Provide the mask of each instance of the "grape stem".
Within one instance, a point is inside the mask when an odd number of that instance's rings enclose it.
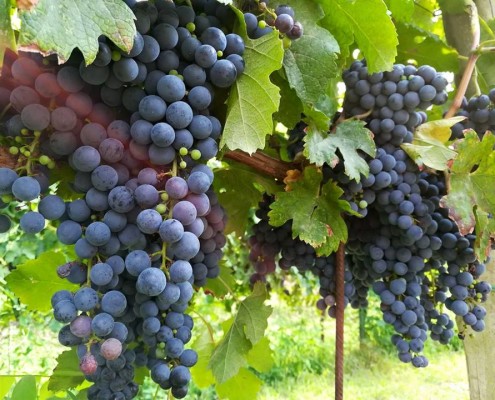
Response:
[[[343,400],[344,384],[344,307],[345,301],[344,294],[345,256],[345,244],[341,242],[336,254],[336,273],[335,277],[336,281],[336,340],[335,363],[335,400]]]
[[[457,92],[453,102],[444,118],[447,119],[453,117],[461,106],[472,76],[475,69],[476,62],[479,57],[479,53],[477,51],[470,53],[469,59],[466,66],[461,80],[459,84]]]

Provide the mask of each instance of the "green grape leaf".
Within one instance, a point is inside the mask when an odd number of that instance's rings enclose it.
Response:
[[[220,273],[218,277],[214,279],[207,279],[207,283],[204,287],[205,292],[209,292],[213,293],[215,297],[222,298],[232,291],[236,283],[234,278],[232,269],[227,267],[225,264],[225,260],[220,262]]]
[[[303,111],[303,106],[295,90],[290,87],[288,81],[280,74],[274,73],[272,76],[272,80],[280,89],[280,93],[281,97],[280,102],[280,106],[278,110],[274,115],[274,120],[281,123],[285,126],[290,129],[296,125],[301,119],[301,115]]]
[[[247,355],[247,361],[250,367],[254,368],[259,372],[268,372],[274,365],[273,353],[269,345],[270,343],[268,337],[263,337],[259,342],[254,345]]]
[[[228,217],[225,233],[235,232],[239,235],[243,235],[246,229],[249,216],[249,209],[257,206],[262,197],[265,192],[270,194],[279,190],[278,185],[272,179],[259,174],[250,168],[238,163],[229,161],[227,168],[215,171],[215,181],[214,185],[219,197],[219,201],[226,210]]]
[[[280,99],[279,88],[270,81],[270,75],[282,67],[283,53],[282,43],[276,31],[253,41],[247,37],[245,24],[242,12],[234,8],[238,16],[240,28],[238,32],[244,39],[246,47],[243,57],[246,65],[245,71],[232,87],[227,102],[227,112],[226,121],[221,141],[220,147],[226,146],[232,150],[239,149],[251,154],[265,145],[265,137],[273,133],[273,122],[272,115],[278,110]]]
[[[346,224],[341,214],[345,211],[353,213],[348,202],[339,199],[344,192],[334,183],[330,181],[321,186],[323,176],[321,171],[314,167],[306,167],[302,178],[291,185],[289,191],[277,193],[276,199],[271,205],[271,210],[269,214],[271,226],[282,226],[287,220],[292,220],[292,233],[294,238],[298,237],[315,248],[319,255],[329,255],[338,248],[340,242],[346,242],[348,233]]]
[[[472,231],[476,223],[476,214],[480,211],[494,215],[495,211],[495,154],[493,150],[495,143],[495,135],[485,134],[481,142],[476,132],[470,131],[465,134],[465,138],[456,143],[458,155],[454,161],[447,175],[447,186],[450,190],[448,194],[442,198],[440,204],[449,210],[449,215],[457,224],[461,234],[466,235]]]
[[[57,358],[57,363],[49,380],[48,389],[55,392],[77,387],[84,381],[84,377],[79,368],[79,361],[75,347],[59,354]]]
[[[14,387],[10,400],[37,400],[37,393],[36,380],[34,376],[29,375],[23,377],[18,381]]]
[[[15,382],[16,381],[16,377],[15,376],[5,375],[0,375],[0,398],[5,399],[7,394],[10,390],[12,386]]]
[[[336,63],[337,55],[340,51],[338,43],[329,31],[316,24],[324,15],[321,7],[312,0],[305,1],[291,0],[281,0],[280,3],[289,5],[293,8],[298,21],[302,23],[304,30],[303,37],[291,43],[290,47],[286,49],[284,57],[284,67],[289,84],[296,92],[301,101],[310,108],[316,107],[322,99],[325,90],[340,72]],[[272,7],[276,7],[279,2],[275,2]]]
[[[144,384],[145,378],[149,376],[149,370],[145,367],[139,367],[135,369],[135,374],[134,381],[139,384]]]
[[[202,389],[206,389],[211,385],[215,383],[215,379],[210,368],[208,366],[209,361],[215,347],[215,344],[213,336],[213,329],[209,324],[205,327],[201,327],[201,330],[198,329],[199,334],[191,346],[198,354],[198,362],[191,370],[192,379],[195,385]],[[199,319],[197,324],[206,324],[205,320]]]
[[[78,192],[74,190],[73,183],[75,179],[75,171],[68,165],[57,165],[50,173],[50,177],[52,182],[57,182],[56,193],[62,198],[66,201],[71,201],[82,198],[84,194]]]
[[[11,0],[0,0],[0,69],[3,63],[5,52],[7,48],[14,50],[16,49],[16,42],[14,32],[12,28],[11,19]]]
[[[388,3],[389,9],[392,13],[392,17],[397,21],[401,21],[406,22],[410,21],[414,12],[414,0],[389,0]],[[400,44],[400,39],[399,42]]]
[[[19,36],[19,49],[24,50],[37,50],[46,55],[56,53],[61,63],[67,61],[74,49],[78,48],[82,53],[87,64],[93,63],[98,51],[98,37],[104,35],[111,39],[118,47],[127,52],[131,50],[136,32],[134,21],[134,15],[130,8],[121,0],[39,0],[38,4],[32,10],[19,12],[22,26]]]
[[[321,166],[326,163],[333,168],[341,161],[336,151],[339,150],[343,157],[345,172],[350,178],[360,182],[361,175],[368,176],[369,172],[369,167],[367,163],[359,152],[359,150],[373,157],[376,152],[376,147],[373,138],[372,132],[366,128],[364,122],[356,120],[348,120],[338,125],[335,132],[326,133],[310,125],[307,130],[307,134],[304,139],[305,141],[305,149],[304,153],[309,160],[316,165]]]
[[[403,23],[396,23],[399,41],[397,62],[406,63],[411,59],[416,60],[419,65],[429,65],[441,71],[451,71],[456,72],[459,68],[457,51],[448,45],[437,36],[432,33],[412,25]]]
[[[223,383],[215,385],[218,394],[222,399],[243,400],[251,400],[256,398],[261,388],[262,382],[253,372],[246,368],[241,368],[237,374]]]
[[[272,311],[271,307],[264,304],[268,297],[268,293],[264,284],[256,282],[252,294],[247,297],[240,303],[236,314],[229,329],[213,352],[210,361],[208,365],[211,369],[218,384],[222,384],[237,374],[240,369],[246,365],[246,355],[257,342],[261,340],[267,327],[267,320]]]
[[[416,129],[413,141],[412,143],[405,143],[401,145],[402,149],[407,152],[409,156],[413,159],[420,168],[429,167],[439,171],[443,171],[447,169],[452,160],[457,156],[457,152],[449,147],[451,132],[451,127],[457,123],[463,121],[466,117],[453,117],[453,118],[431,121],[421,125]]]
[[[56,268],[66,262],[66,258],[62,252],[48,251],[41,254],[37,259],[28,261],[20,265],[5,278],[10,288],[21,301],[24,304],[30,309],[45,312],[51,310],[51,297],[53,293],[59,290],[73,290],[78,287],[64,279],[59,278],[56,272]]]
[[[492,242],[495,238],[495,219],[489,214],[481,210],[477,209],[475,214],[476,220],[476,239],[474,248],[476,255],[479,260],[483,261],[487,259],[491,251],[491,246]]]
[[[358,0],[354,1],[344,0],[318,0],[324,10],[325,16],[320,24],[330,31],[338,41],[342,53],[345,58],[350,52],[350,45],[355,41],[366,59],[369,72],[386,71],[392,68],[397,52],[398,39],[395,27],[389,15],[388,10],[383,0]]]

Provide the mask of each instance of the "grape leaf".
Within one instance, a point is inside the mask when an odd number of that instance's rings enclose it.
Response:
[[[273,193],[279,189],[278,185],[272,179],[262,176],[251,169],[239,163],[229,162],[227,168],[215,171],[215,181],[214,185],[218,194],[219,200],[222,205],[227,211],[228,219],[225,231],[228,233],[235,231],[238,235],[243,235],[246,228],[249,216],[249,211],[251,207],[256,207],[261,199],[264,192]]]
[[[448,194],[441,199],[441,205],[449,210],[450,217],[457,223],[460,233],[464,235],[472,231],[476,223],[476,214],[480,211],[494,215],[495,211],[495,152],[493,148],[495,144],[495,136],[486,133],[481,142],[476,132],[470,131],[465,134],[464,139],[457,142],[458,157],[454,160],[447,176],[447,185],[450,189]]]
[[[46,55],[56,53],[61,63],[67,61],[74,49],[78,48],[82,53],[87,64],[93,62],[98,52],[98,36],[103,35],[108,37],[120,48],[125,51],[129,51],[132,47],[136,30],[134,22],[134,15],[130,8],[121,0],[40,0],[36,7],[28,11],[20,12],[22,27],[19,36],[19,46],[21,50],[38,50]]]
[[[388,13],[387,8],[383,0],[358,0],[354,1],[344,0],[318,0],[324,10],[325,16],[320,24],[330,31],[338,41],[343,56],[347,57],[350,52],[350,46],[355,40],[367,61],[369,72],[385,71],[391,69],[396,57],[398,41],[395,27]]]
[[[476,217],[476,239],[474,248],[477,258],[482,261],[487,259],[491,251],[491,244],[495,237],[495,219],[489,214],[481,210],[477,209],[475,217]]]
[[[283,52],[282,42],[276,31],[256,40],[252,40],[247,37],[245,24],[242,12],[235,9],[238,14],[240,29],[238,33],[243,37],[246,47],[243,57],[246,65],[245,71],[232,87],[227,102],[227,112],[226,121],[220,147],[227,146],[230,150],[239,149],[251,154],[260,148],[264,147],[265,137],[273,133],[273,123],[272,114],[278,110],[280,96],[278,87],[270,81],[271,73],[282,68]]]
[[[12,386],[15,382],[16,378],[15,376],[5,375],[0,375],[0,398],[5,399],[7,394],[10,390]]]
[[[53,251],[48,251],[41,254],[37,259],[28,261],[20,265],[5,278],[9,286],[22,303],[32,310],[43,311],[47,311],[51,309],[51,297],[55,291],[62,290],[73,290],[78,287],[64,279],[59,278],[56,272],[56,268],[66,262],[66,259],[62,253]]]
[[[463,121],[466,117],[453,117],[453,118],[431,121],[421,125],[416,129],[412,143],[404,143],[401,146],[416,163],[421,168],[425,166],[432,168],[439,171],[443,171],[447,169],[451,161],[457,156],[457,152],[448,147],[451,134],[451,127],[457,123]]]
[[[29,375],[23,377],[18,381],[14,387],[12,394],[10,398],[12,400],[37,400],[37,395],[36,380],[34,376]]]
[[[222,398],[236,400],[251,400],[256,398],[262,384],[262,382],[256,375],[246,368],[241,368],[237,374],[225,382],[216,385],[217,394]]]
[[[274,115],[274,119],[290,129],[296,125],[301,119],[301,115],[303,111],[303,106],[295,90],[290,87],[286,79],[276,72],[272,76],[272,80],[280,89],[280,94],[281,96],[279,109]]]
[[[4,59],[5,50],[8,48],[15,50],[16,44],[14,32],[12,28],[11,21],[11,0],[0,0],[0,70]]]
[[[145,367],[139,367],[135,369],[135,374],[134,381],[138,384],[144,384],[145,378],[149,376],[149,370]]]
[[[251,349],[263,336],[267,326],[267,320],[272,311],[271,307],[264,304],[268,297],[268,293],[263,283],[256,283],[252,293],[239,304],[238,310],[233,320],[231,327],[221,340],[213,352],[208,366],[212,369],[215,379],[219,385],[227,381],[238,373],[239,369],[246,365],[246,355]]]
[[[388,3],[389,9],[392,13],[392,17],[397,21],[403,21],[405,22],[410,21],[414,12],[414,0],[389,0]],[[399,42],[400,44],[400,39]]]
[[[399,41],[397,62],[406,63],[411,59],[416,60],[419,65],[429,65],[441,71],[451,71],[455,72],[459,69],[458,58],[458,54],[456,50],[449,46],[437,36],[427,31],[413,25],[402,23],[397,23],[396,26],[399,37]]]
[[[52,391],[59,391],[77,387],[79,385],[84,381],[84,377],[79,368],[79,361],[75,347],[59,354],[57,358],[57,364],[49,380],[48,389]]]
[[[369,172],[369,167],[367,163],[358,151],[358,149],[373,157],[376,152],[376,147],[373,138],[372,132],[366,128],[364,122],[355,120],[348,120],[338,125],[335,132],[326,133],[310,125],[307,130],[307,134],[304,139],[305,141],[305,154],[311,162],[319,166],[326,163],[333,167],[338,164],[340,160],[337,154],[338,149],[344,158],[345,174],[359,182],[361,175],[368,176]]]
[[[311,0],[306,1],[288,0],[282,0],[273,4],[273,8],[279,3],[289,5],[293,8],[298,21],[302,23],[304,30],[303,36],[297,40],[292,42],[290,47],[285,51],[284,60],[284,67],[289,84],[296,92],[300,100],[307,106],[312,108],[320,102],[325,90],[340,72],[336,63],[337,55],[340,51],[339,45],[329,31],[316,24],[324,15],[320,5]]]
[[[259,372],[268,372],[274,366],[274,361],[272,351],[269,345],[269,341],[267,337],[263,337],[259,342],[254,345],[247,355],[248,364]]]
[[[191,370],[193,383],[200,388],[206,388],[215,383],[215,380],[211,370],[208,365],[211,355],[215,347],[215,343],[212,334],[212,328],[209,324],[205,327],[202,327],[197,331],[202,333],[197,335],[195,340],[191,347],[198,353],[198,362]],[[205,324],[205,320],[199,320],[196,324]]]
[[[316,167],[307,167],[301,180],[294,182],[290,187],[290,191],[277,193],[275,201],[269,206],[273,209],[269,212],[270,224],[274,226],[281,226],[287,221],[292,219],[292,228],[293,238],[297,237],[314,247],[319,255],[329,255],[338,248],[340,242],[346,242],[348,233],[346,225],[341,213],[345,211],[352,213],[349,203],[339,199],[344,192],[336,184],[330,181],[321,186],[323,175]]]

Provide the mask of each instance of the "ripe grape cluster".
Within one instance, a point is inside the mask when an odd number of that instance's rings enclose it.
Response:
[[[461,138],[464,136],[463,131],[467,129],[474,129],[481,138],[487,131],[495,135],[495,87],[487,95],[483,94],[479,96],[475,96],[468,100],[464,98],[461,105],[461,109],[456,115],[466,117],[466,119],[456,124],[452,128],[452,139]]]
[[[192,7],[167,1],[130,3],[136,16],[137,34],[131,51],[127,53],[101,38],[95,63],[87,66],[77,53],[65,64],[59,67],[50,59],[23,54],[7,63],[0,85],[3,131],[18,165],[0,168],[0,193],[3,205],[15,202],[30,203],[30,210],[22,215],[18,224],[27,235],[43,231],[47,223],[56,225],[58,241],[66,245],[73,245],[78,259],[58,267],[58,276],[80,286],[74,291],[58,291],[51,297],[55,320],[65,324],[58,334],[63,346],[76,346],[82,372],[93,384],[88,390],[88,399],[128,399],[136,397],[139,387],[133,382],[135,366],[147,366],[153,380],[177,398],[187,396],[191,368],[199,359],[195,351],[184,348],[192,338],[193,320],[187,313],[194,291],[219,275],[219,263],[226,240],[223,232],[227,217],[213,189],[214,172],[204,163],[217,155],[222,126],[213,109],[213,97],[222,96],[244,71],[244,42],[240,36],[229,32],[236,17],[229,8],[215,1],[195,1]],[[71,186],[79,198],[69,201],[49,192],[49,171],[68,163],[74,174]],[[9,230],[12,224],[7,216],[0,215],[0,233]]]
[[[447,81],[430,66],[395,65],[391,72],[369,74],[365,62],[357,61],[342,75],[347,88],[343,112],[345,118],[358,117],[366,121],[368,127],[373,133],[377,149],[375,157],[366,157],[370,172],[368,176],[362,176],[359,182],[348,178],[341,165],[323,167],[324,179],[336,182],[344,191],[343,197],[361,217],[347,216],[349,239],[346,244],[345,281],[345,306],[349,302],[354,308],[367,307],[367,294],[371,288],[380,298],[384,321],[393,326],[396,332],[392,338],[400,360],[418,367],[425,367],[429,362],[423,354],[423,348],[428,336],[444,345],[454,336],[454,323],[448,314],[442,311],[444,306],[463,321],[459,329],[461,337],[469,326],[476,332],[484,329],[485,309],[480,305],[491,291],[491,285],[480,278],[485,269],[483,260],[478,260],[474,252],[475,234],[462,235],[446,209],[440,207],[440,198],[446,194],[446,184],[443,176],[421,171],[411,158],[399,146],[412,141],[415,129],[426,120],[426,114],[422,111],[434,104],[443,104],[447,98],[445,91]],[[335,316],[335,272],[334,257],[317,257],[314,249],[297,238],[293,240],[290,221],[278,229],[271,227],[268,222],[269,205],[274,200],[266,197],[256,215],[261,220],[255,225],[251,241],[251,259],[257,269],[253,279],[263,279],[265,273],[274,271],[277,257],[279,266],[284,269],[294,266],[303,271],[311,270],[319,277],[321,298],[317,305],[320,310],[327,310],[330,316]],[[301,122],[290,134],[289,155],[300,153],[305,124]]]

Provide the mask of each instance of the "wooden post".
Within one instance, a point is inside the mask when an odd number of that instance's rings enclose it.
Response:
[[[468,373],[470,393],[470,400],[495,400],[495,300],[495,293],[492,292],[486,303],[481,304],[487,309],[487,314],[485,318],[486,326],[484,332],[475,332],[471,335],[468,334],[464,340],[464,344]],[[492,251],[491,260],[487,265],[487,272],[480,278],[491,283],[495,282],[495,251]]]

